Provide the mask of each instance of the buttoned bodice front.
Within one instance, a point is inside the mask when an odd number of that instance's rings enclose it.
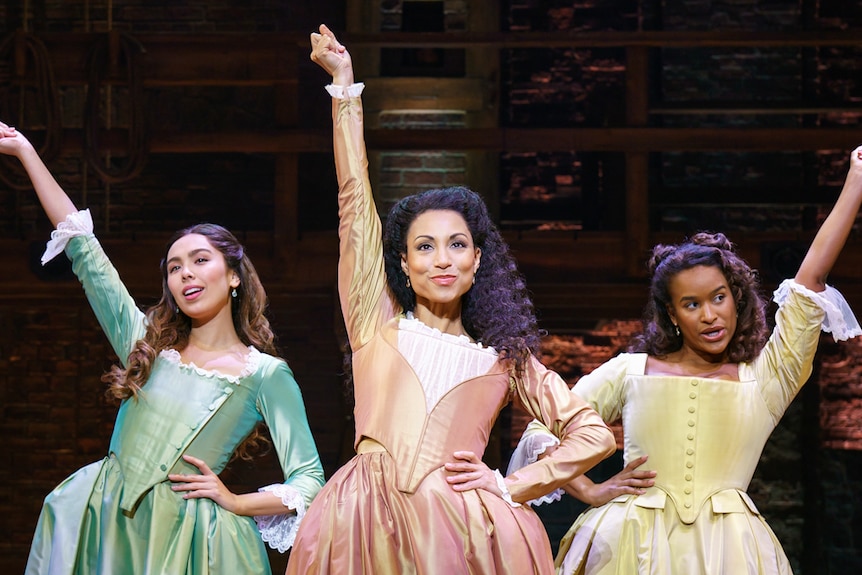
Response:
[[[672,500],[682,522],[693,523],[709,499],[714,513],[740,511],[742,504],[757,512],[746,492],[766,441],[788,406],[810,374],[824,313],[815,303],[795,290],[778,312],[776,329],[764,349],[753,362],[738,364],[739,381],[691,376],[646,374],[647,354],[620,354],[577,382],[573,390],[597,409],[606,421],[622,420],[624,431],[624,458],[626,463],[644,455],[649,455],[648,468],[657,471],[656,485],[635,499],[635,506],[663,509],[666,497]]]

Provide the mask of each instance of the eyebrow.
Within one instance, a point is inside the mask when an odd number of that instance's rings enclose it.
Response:
[[[468,233],[461,232],[457,232],[450,235],[448,239],[453,239],[459,237],[463,237],[469,239]],[[433,241],[435,238],[431,235],[423,234],[415,236],[414,241],[422,239],[431,240]]]
[[[212,251],[207,248],[198,248],[193,250],[188,253],[188,257],[192,257],[202,252],[205,252],[211,255]],[[175,256],[168,259],[166,263],[169,263],[180,259],[180,256]]]
[[[712,295],[722,290],[729,289],[729,287],[727,284],[723,284],[709,292],[711,296]],[[681,296],[679,301],[688,301],[698,299],[694,296]]]

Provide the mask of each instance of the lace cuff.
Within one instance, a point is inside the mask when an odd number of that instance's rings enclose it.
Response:
[[[827,285],[823,292],[815,292],[790,279],[783,281],[773,294],[774,301],[780,306],[787,300],[791,291],[801,294],[811,300],[822,309],[825,313],[821,328],[827,333],[831,333],[835,341],[841,341],[862,335],[862,329],[844,296],[836,289]]]
[[[280,498],[285,507],[293,509],[293,513],[262,516],[254,516],[263,541],[267,543],[270,547],[284,553],[293,545],[300,523],[306,511],[305,499],[293,486],[282,484],[274,484],[260,488],[258,492],[270,492],[275,496]]]
[[[332,84],[325,86],[325,88],[332,97],[338,99],[345,99],[358,97],[361,95],[364,88],[364,83],[361,82],[355,83],[349,86],[343,86]]]
[[[89,209],[85,209],[77,212],[68,214],[65,220],[59,223],[56,230],[51,233],[51,238],[41,259],[42,266],[44,265],[62,252],[71,238],[80,236],[93,234],[93,222]]]
[[[555,446],[560,444],[560,440],[556,437],[550,434],[538,432],[524,433],[510,459],[507,474],[511,474],[524,467],[537,461],[539,455],[543,453],[548,447]],[[558,488],[551,492],[538,498],[528,501],[527,504],[533,506],[559,501],[562,497],[563,493],[562,489]]]
[[[499,470],[495,468],[494,472],[497,484],[502,493],[502,498],[512,507],[520,507],[521,504],[513,501],[511,495],[503,477]]]

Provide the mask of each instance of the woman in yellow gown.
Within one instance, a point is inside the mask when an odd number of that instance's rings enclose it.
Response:
[[[607,422],[623,420],[625,469],[607,481],[596,485],[586,477],[579,477],[564,489],[591,506],[575,522],[561,543],[556,562],[559,575],[650,574],[698,575],[703,574],[791,574],[789,563],[778,541],[746,492],[766,440],[810,373],[822,328],[839,340],[860,335],[862,331],[842,295],[824,282],[854,223],[862,201],[862,149],[851,152],[849,173],[837,203],[819,230],[794,279],[785,280],[773,296],[779,307],[770,337],[756,277],[723,234],[698,233],[680,245],[656,245],[649,265],[652,277],[643,333],[635,339],[628,352],[618,355],[578,381],[572,391],[593,406]],[[557,441],[539,422],[532,422],[515,451],[510,469],[529,463]]]
[[[405,198],[390,211],[383,234],[368,180],[359,85],[354,84],[350,56],[324,25],[312,38],[312,58],[332,75],[334,139],[340,222],[339,295],[352,353],[357,454],[332,477],[309,508],[298,533],[287,568],[288,574],[505,574],[552,573],[553,565],[547,534],[535,513],[520,503],[565,483],[614,451],[612,435],[597,413],[570,392],[561,377],[543,367],[532,354],[539,342],[534,313],[521,278],[480,197],[464,187],[433,190]],[[562,443],[556,454],[512,476],[499,477],[479,463],[499,411],[513,398],[548,426]]]

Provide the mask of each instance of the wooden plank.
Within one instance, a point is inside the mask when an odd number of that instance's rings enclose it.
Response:
[[[645,274],[642,262],[648,248],[649,227],[649,175],[648,152],[626,152],[625,157],[625,179],[626,243],[625,247],[627,275],[631,277],[641,277]],[[648,121],[649,95],[649,52],[647,48],[638,46],[626,48],[626,120],[628,125],[634,127],[645,127]]]
[[[405,130],[385,129],[365,130],[368,150],[474,150],[503,152],[566,151],[646,152],[655,151],[806,151],[854,149],[862,140],[859,130],[854,128],[742,129],[597,128],[525,129],[482,128],[474,129]],[[230,131],[191,133],[157,132],[151,136],[151,153],[283,153],[302,152],[331,153],[331,131],[323,129],[275,129],[267,132]],[[80,153],[82,140],[79,130],[68,130],[64,133],[63,150],[67,153]],[[114,130],[102,137],[103,145],[121,153],[125,144],[125,132]]]
[[[277,82],[297,83],[297,63],[301,52],[300,45],[307,50],[308,36],[295,34],[206,34],[184,35],[134,34],[133,38],[140,44],[142,51],[138,56],[141,77],[145,86],[214,85],[269,85]],[[79,84],[86,81],[88,56],[93,46],[104,40],[106,34],[86,33],[39,34],[49,52],[57,82],[61,84]]]
[[[862,36],[856,31],[828,30],[806,30],[785,32],[699,31],[601,32],[503,32],[483,31],[432,33],[372,33],[344,32],[342,40],[359,52],[384,47],[503,48],[592,48],[615,47],[680,48],[753,48],[862,46]],[[277,82],[296,81],[295,62],[308,54],[308,36],[303,32],[251,34],[165,34],[143,33],[133,35],[145,51],[141,55],[142,74],[146,86],[173,85],[265,85]],[[86,78],[86,61],[91,47],[106,35],[97,33],[39,33],[48,50],[59,84],[82,83]],[[378,70],[368,68],[364,77],[377,76]]]
[[[468,48],[482,46],[491,46],[499,48],[598,48],[640,46],[653,48],[728,47],[789,47],[862,46],[862,35],[852,30],[798,30],[781,32],[757,31],[726,31],[692,31],[592,32],[570,31],[514,32],[417,32],[347,33],[342,39],[345,44],[351,46]]]
[[[468,111],[482,110],[485,106],[484,96],[487,86],[480,78],[419,78],[397,77],[389,78],[375,77],[365,79],[366,89],[363,93],[363,105],[365,110],[372,111],[403,109],[463,110]]]

